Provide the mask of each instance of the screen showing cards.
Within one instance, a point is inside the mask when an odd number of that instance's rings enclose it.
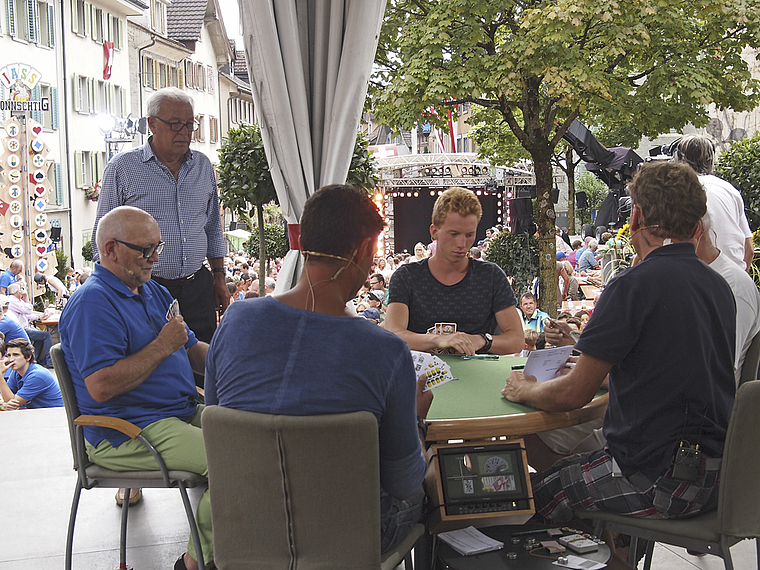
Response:
[[[522,456],[519,444],[501,444],[489,446],[457,447],[438,450],[441,479],[446,503],[481,501],[501,501],[520,498],[525,496],[524,468],[522,462]]]

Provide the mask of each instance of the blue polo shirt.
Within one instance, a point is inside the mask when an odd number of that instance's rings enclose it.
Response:
[[[17,321],[6,315],[0,320],[0,332],[4,334],[4,339],[6,344],[12,340],[19,338],[23,338],[29,342],[29,339],[27,334]]]
[[[17,281],[17,275],[13,274],[10,269],[6,269],[0,276],[0,287],[7,289],[8,286],[13,283]]]
[[[22,378],[16,370],[11,370],[7,382],[10,389],[18,396],[27,400],[26,409],[32,409],[64,406],[60,389],[55,379],[47,369],[35,363],[31,363],[26,373]]]
[[[545,321],[549,318],[548,314],[536,308],[529,319],[521,310],[523,321],[524,329],[530,329],[534,330],[539,333],[543,332]]]
[[[188,328],[188,340],[186,344],[163,361],[141,385],[128,392],[99,403],[91,397],[83,380],[91,374],[141,350],[158,336],[166,322],[166,314],[172,302],[172,298],[167,289],[151,280],[139,288],[139,294],[135,294],[117,277],[98,263],[93,273],[69,300],[61,314],[59,330],[63,352],[72,378],[80,411],[85,414],[114,416],[131,422],[142,428],[161,419],[176,417],[187,420],[196,410],[196,389],[192,371],[186,351],[198,341]],[[107,428],[85,428],[85,437],[95,447],[105,438],[115,447],[127,440],[127,436]]]

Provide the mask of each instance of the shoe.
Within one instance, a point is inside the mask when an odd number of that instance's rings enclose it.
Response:
[[[175,563],[174,568],[174,570],[187,570],[187,568],[184,562],[184,554],[182,554]]]
[[[142,496],[141,489],[139,488],[132,488],[130,491],[129,501],[129,505],[131,506],[137,503],[141,500]],[[125,488],[120,488],[117,492],[115,498],[116,502],[118,506],[122,506],[124,501],[125,495]]]
[[[690,555],[699,557],[704,556],[706,556],[707,553],[695,550],[689,549],[687,549],[687,553]]]

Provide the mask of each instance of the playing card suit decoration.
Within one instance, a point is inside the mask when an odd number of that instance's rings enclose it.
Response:
[[[34,203],[34,207],[36,211],[41,212],[45,210],[47,204],[45,200],[38,198]]]
[[[21,190],[20,186],[16,185],[13,185],[9,187],[8,192],[10,197],[16,199],[14,198],[19,198],[21,194]]]
[[[39,139],[35,139],[31,142],[30,146],[33,152],[37,153],[41,153],[44,149],[45,144],[42,140],[38,138]]]
[[[20,245],[13,245],[11,249],[11,253],[12,257],[17,258],[22,257],[23,255],[23,247]]]
[[[42,131],[42,127],[38,125],[32,128],[32,130],[34,134],[39,136],[39,135]]]
[[[44,256],[47,252],[47,246],[43,245],[37,245],[36,247],[36,251],[38,256]]]
[[[23,240],[23,234],[21,230],[14,230],[11,234],[11,238],[13,243],[21,243]]]
[[[47,217],[45,214],[41,213],[35,217],[35,222],[38,227],[40,227],[44,226],[47,222]]]
[[[45,159],[43,155],[39,154],[35,154],[32,159],[32,161],[33,165],[37,168],[41,168],[43,167],[45,163]]]
[[[10,204],[9,211],[10,209],[11,214],[19,214],[21,211],[22,206],[20,202],[18,201],[12,201]]]
[[[40,229],[35,231],[34,236],[37,242],[41,243],[46,241],[47,237],[45,230]]]
[[[33,177],[33,181],[37,183],[40,183],[44,181],[46,177],[46,173],[41,169],[36,169],[32,175]]]
[[[9,223],[11,227],[16,228],[20,228],[22,224],[22,217],[19,215],[14,215],[10,217]]]
[[[49,264],[45,258],[40,258],[37,262],[36,267],[38,272],[43,273],[48,269],[49,265]]]
[[[11,183],[13,184],[18,183],[21,179],[21,174],[19,170],[9,170],[8,174],[8,178]]]
[[[47,189],[45,186],[41,185],[36,185],[35,188],[35,194],[40,197],[42,197],[47,193]]]
[[[14,169],[19,167],[21,162],[20,158],[18,155],[14,154],[10,154],[8,157],[7,161],[9,166]]]
[[[18,140],[16,139],[10,138],[12,139],[8,139],[7,145],[9,150],[12,152],[17,152],[20,148],[20,144]]]

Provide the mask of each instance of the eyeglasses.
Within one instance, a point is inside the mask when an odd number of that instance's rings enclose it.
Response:
[[[174,132],[180,132],[184,128],[191,132],[199,128],[200,124],[197,120],[185,123],[179,121],[173,122],[169,122],[157,116],[153,117],[169,126],[170,130]]]
[[[155,253],[160,255],[164,248],[165,243],[162,241],[155,245],[144,247],[140,246],[130,243],[114,238],[114,242],[115,241],[124,245],[133,250],[141,252],[143,258],[149,258]]]

